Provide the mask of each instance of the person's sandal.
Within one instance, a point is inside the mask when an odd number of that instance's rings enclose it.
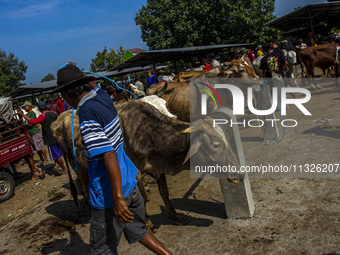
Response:
[[[41,162],[36,163],[36,166],[39,167],[44,166],[44,163],[40,161]]]
[[[42,174],[37,176],[41,179],[44,179],[46,175],[46,171],[44,170],[42,170]]]
[[[55,175],[60,176],[61,175],[61,171],[57,168],[55,167],[54,166],[53,171],[55,174]]]
[[[68,173],[67,169],[64,173],[61,169],[60,172],[60,174],[63,175],[63,174],[67,174]]]

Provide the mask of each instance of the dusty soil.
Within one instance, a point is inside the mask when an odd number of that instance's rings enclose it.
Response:
[[[265,179],[261,178],[249,179],[255,204],[255,215],[250,219],[228,219],[225,214],[224,205],[211,198],[211,194],[219,200],[223,200],[218,179],[192,179],[188,170],[177,175],[168,177],[168,184],[172,203],[177,210],[190,220],[190,224],[183,226],[176,226],[168,219],[155,183],[149,183],[150,192],[147,207],[152,220],[158,229],[155,234],[173,254],[340,254],[340,200],[339,191],[340,179],[314,178],[315,179],[287,178]],[[70,194],[67,175],[55,176],[49,169],[54,166],[49,164],[46,168],[48,175],[36,185],[30,179],[18,185],[14,197],[10,200],[0,204],[0,254],[88,254],[89,246],[89,216],[85,203],[80,199],[80,206],[76,207]],[[274,141],[267,144],[259,138],[259,130],[248,128],[241,128],[242,142],[247,165],[271,164],[340,163],[339,141],[340,137],[340,96],[331,84],[323,83],[323,88],[312,92],[312,100],[305,105],[313,115],[305,118],[294,106],[289,108],[287,117],[299,119],[299,125],[294,128],[286,128],[284,139],[279,144]],[[119,248],[120,254],[152,254],[139,244],[129,245],[123,236]],[[19,164],[18,169],[29,179],[28,166]],[[324,118],[333,119],[327,124],[318,125],[315,121]]]

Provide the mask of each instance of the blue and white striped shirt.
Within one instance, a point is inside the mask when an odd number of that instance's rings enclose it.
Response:
[[[123,146],[123,140],[118,114],[109,95],[97,86],[95,89],[82,98],[78,106],[77,112],[79,116],[79,120],[85,156],[88,160],[89,186],[90,204],[96,209],[104,209],[113,207],[113,201],[110,181],[106,169],[103,154],[112,150],[116,151],[118,161],[121,173],[123,197],[125,199],[135,187],[137,183],[136,178],[138,170],[125,153]]]

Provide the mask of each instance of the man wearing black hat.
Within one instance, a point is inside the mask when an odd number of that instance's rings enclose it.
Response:
[[[53,92],[60,91],[64,98],[73,108],[77,108],[81,133],[84,147],[84,153],[88,161],[89,187],[89,201],[91,205],[91,223],[90,232],[91,254],[117,254],[117,248],[122,232],[130,244],[138,241],[157,254],[171,254],[154,236],[145,230],[145,213],[144,202],[137,185],[136,177],[139,171],[125,153],[123,146],[123,139],[117,112],[109,95],[93,83],[94,77],[88,77],[76,66],[72,64],[66,64],[57,72],[57,82],[58,86]]]

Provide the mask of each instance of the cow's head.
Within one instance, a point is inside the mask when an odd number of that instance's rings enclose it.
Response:
[[[195,164],[208,165],[215,165],[226,166],[230,165],[235,167],[236,165],[237,171],[233,173],[229,172],[225,173],[222,173],[222,175],[227,177],[230,182],[234,183],[238,183],[242,181],[244,177],[244,174],[240,172],[240,165],[233,151],[229,142],[229,138],[227,133],[221,128],[217,125],[214,127],[212,118],[208,117],[207,118],[198,120],[191,124],[192,125],[181,133],[191,133],[191,145],[188,153],[184,162],[184,163],[190,159],[194,160]],[[222,177],[220,172],[217,176]]]

